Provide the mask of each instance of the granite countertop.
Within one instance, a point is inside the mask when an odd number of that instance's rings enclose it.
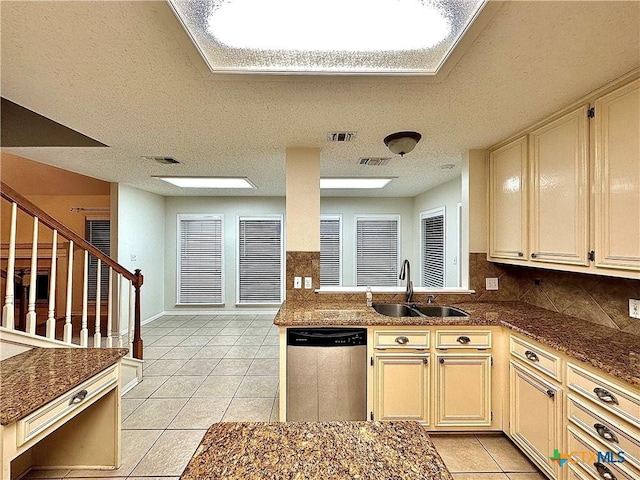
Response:
[[[634,386],[640,387],[640,337],[522,302],[474,302],[456,303],[452,305],[469,313],[468,317],[439,318],[435,317],[388,317],[377,313],[373,308],[351,302],[337,303],[336,302],[284,302],[273,323],[279,326],[466,326],[503,326],[597,368]]]
[[[180,480],[231,479],[294,479],[298,480],[313,479],[376,479],[398,479],[453,480],[429,438],[426,428],[415,422],[288,422],[284,423],[217,423],[210,427],[183,473]]]
[[[115,363],[129,351],[125,349],[62,348],[35,348],[11,357],[0,362],[0,425],[7,425],[19,420]]]

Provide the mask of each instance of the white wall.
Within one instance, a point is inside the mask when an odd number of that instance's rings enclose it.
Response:
[[[139,268],[144,276],[144,283],[141,289],[141,320],[144,321],[164,311],[164,299],[165,295],[164,284],[165,270],[164,266],[165,248],[165,201],[164,197],[121,184],[114,184],[112,188],[112,212],[116,212],[116,230],[112,234],[112,245],[116,245],[115,257],[116,261],[132,272]],[[127,322],[126,318],[119,328],[124,329]]]
[[[445,287],[453,287],[458,286],[457,264],[460,260],[457,249],[458,235],[457,205],[462,199],[461,178],[457,178],[414,197],[413,218],[416,222],[416,241],[414,247],[414,257],[416,261],[416,272],[420,272],[420,255],[419,228],[420,214],[428,210],[440,207],[445,207]],[[414,284],[418,286],[419,276],[415,276]]]
[[[165,294],[164,307],[165,311],[187,310],[191,309],[203,310],[203,306],[177,306],[177,214],[218,214],[223,216],[225,277],[224,294],[225,305],[221,307],[209,307],[214,309],[229,310],[235,309],[236,270],[236,257],[237,217],[241,215],[260,215],[279,214],[284,215],[285,209],[285,197],[165,197],[165,227],[164,238],[166,253],[164,261],[165,269],[165,281],[164,288]]]
[[[413,198],[409,197],[403,198],[322,197],[320,207],[321,215],[342,214],[342,235],[343,239],[342,252],[343,256],[342,265],[343,276],[342,281],[343,286],[355,286],[355,215],[380,214],[400,215],[401,235],[401,241],[400,260],[409,259],[412,265],[417,265],[419,257],[415,257],[413,244],[416,233],[413,212]]]

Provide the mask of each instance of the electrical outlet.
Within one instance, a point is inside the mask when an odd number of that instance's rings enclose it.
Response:
[[[131,253],[130,256],[130,261],[132,262],[136,262],[137,260],[137,254],[133,253]]]
[[[300,289],[302,284],[301,277],[297,276],[295,277],[294,278],[294,289]]]
[[[498,290],[498,278],[486,278],[486,289],[487,291],[494,290]]]
[[[305,289],[311,289],[312,287],[312,277],[305,277],[304,285]]]
[[[629,316],[633,318],[637,318],[640,319],[640,300],[636,299],[629,299]]]

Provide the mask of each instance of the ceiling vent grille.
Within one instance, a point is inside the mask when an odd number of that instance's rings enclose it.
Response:
[[[382,166],[387,164],[391,159],[390,157],[361,157],[359,160],[359,165],[364,166]]]
[[[168,165],[180,164],[180,162],[174,158],[173,157],[165,156],[142,156],[143,159],[152,160],[157,162],[158,163]]]
[[[330,132],[326,135],[329,142],[349,142],[355,139],[356,136],[356,132],[350,132],[345,131],[341,132]]]

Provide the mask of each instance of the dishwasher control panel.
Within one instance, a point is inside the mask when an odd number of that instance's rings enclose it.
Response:
[[[330,327],[324,328],[320,327],[314,328],[289,328],[287,331],[287,346],[366,346],[367,342],[367,332],[366,328],[340,328]]]

